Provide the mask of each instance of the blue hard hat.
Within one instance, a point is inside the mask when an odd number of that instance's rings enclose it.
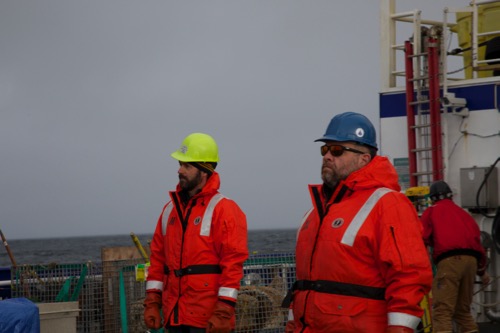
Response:
[[[350,141],[369,146],[377,149],[376,136],[376,132],[374,126],[367,117],[361,114],[353,112],[346,112],[334,116],[330,122],[323,137],[319,138],[315,142],[319,141],[323,142],[328,141],[337,141],[341,142]]]

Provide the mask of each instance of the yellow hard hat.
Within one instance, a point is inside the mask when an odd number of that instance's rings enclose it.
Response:
[[[182,162],[218,162],[219,159],[218,154],[218,149],[217,145],[215,141],[210,135],[202,133],[192,133],[185,138],[182,142],[180,148],[171,154],[173,158]]]
[[[408,196],[424,196],[429,194],[429,186],[414,186],[416,187],[411,187],[406,190],[405,195]]]

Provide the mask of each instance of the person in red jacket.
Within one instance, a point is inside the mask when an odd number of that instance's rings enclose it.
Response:
[[[476,274],[482,277],[482,283],[487,286],[490,278],[486,270],[487,259],[481,241],[479,228],[473,217],[452,201],[452,192],[448,184],[443,181],[437,181],[431,184],[429,196],[434,204],[425,210],[421,218],[424,230],[423,235],[425,244],[433,248],[432,257],[437,270],[432,289],[433,303],[432,320],[433,332],[453,332],[453,320],[461,328],[461,332],[478,332],[478,327],[471,313],[470,308],[473,296],[473,286]]]
[[[377,149],[375,128],[363,114],[348,112],[334,116],[322,137],[316,141],[325,142],[320,151],[323,157],[321,173],[323,185],[308,185],[313,207],[306,213],[298,233],[296,248],[296,271],[297,279],[282,306],[292,306],[285,332],[306,333],[413,333],[423,313],[419,303],[431,288],[432,274],[429,258],[422,239],[420,222],[412,204],[400,190],[397,173],[387,158],[376,155]]]
[[[235,307],[240,284],[243,274],[243,263],[248,258],[246,216],[236,203],[218,192],[220,181],[219,174],[214,170],[219,159],[217,144],[211,136],[201,133],[192,133],[184,139],[180,148],[170,155],[179,162],[178,178],[179,182],[175,192],[170,192],[170,200],[164,207],[157,224],[151,244],[150,266],[148,271],[144,316],[145,323],[148,328],[157,329],[164,327],[171,333],[229,333],[235,328]]]

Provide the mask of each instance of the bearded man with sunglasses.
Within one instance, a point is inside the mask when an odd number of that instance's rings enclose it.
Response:
[[[362,332],[379,333],[413,333],[423,313],[419,303],[430,290],[432,282],[432,272],[429,258],[422,240],[421,227],[416,211],[405,195],[401,193],[395,169],[386,157],[377,156],[376,132],[371,122],[363,114],[348,112],[334,116],[322,138],[315,140],[325,143],[321,148],[322,161],[321,176],[324,184],[308,186],[313,206],[306,214],[298,233],[296,249],[296,270],[297,280],[282,304],[290,309],[286,333],[358,333]]]

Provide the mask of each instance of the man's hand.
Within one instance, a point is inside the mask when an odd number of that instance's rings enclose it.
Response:
[[[144,301],[144,321],[146,326],[151,329],[160,329],[162,325],[160,312],[162,300],[161,293],[157,292],[148,292]]]
[[[212,316],[208,321],[208,324],[206,332],[209,333],[230,333],[232,328],[232,319],[235,315],[235,311],[234,307],[230,305],[220,301],[219,300],[216,304],[214,312]]]
[[[487,286],[490,282],[490,276],[486,271],[481,277],[482,282],[483,286]]]

